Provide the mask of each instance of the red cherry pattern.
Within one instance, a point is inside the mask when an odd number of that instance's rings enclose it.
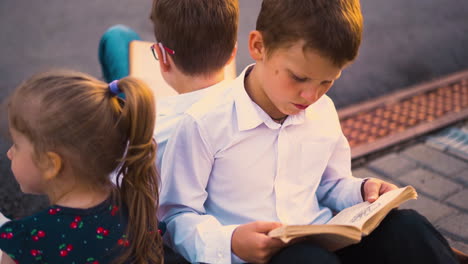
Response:
[[[122,235],[122,236],[117,242],[117,244],[121,246],[128,247],[129,245],[129,240],[128,240],[126,235]]]
[[[102,227],[98,227],[96,231],[99,235],[100,234],[107,235],[108,234],[108,230],[107,230]]]
[[[14,237],[13,233],[9,232],[8,233],[4,232],[5,233],[1,233],[0,236],[2,239],[12,239]]]
[[[48,212],[50,215],[54,215],[61,211],[61,209],[59,208],[50,208]]]
[[[97,235],[98,233],[97,238],[99,239],[103,239],[103,236],[107,236],[109,235],[109,231],[106,229],[102,227],[98,227],[96,230]]]
[[[118,212],[119,208],[118,207],[114,205],[115,206],[111,206],[110,208],[112,217],[113,215],[114,217],[117,212]]]
[[[31,249],[30,251],[31,255],[35,257],[39,256],[42,252],[39,250],[35,249]]]
[[[62,258],[68,256],[73,249],[73,244],[62,244],[59,248],[59,254]],[[46,236],[46,232],[42,230],[38,230],[34,229],[31,233],[31,239],[34,241],[38,241]],[[83,224],[80,216],[76,216],[70,224],[70,228],[74,229],[81,228]],[[96,229],[97,237],[102,240],[104,236],[108,236],[110,232],[106,229],[102,227],[99,227]],[[0,233],[0,239],[11,239],[15,236],[11,231],[13,230],[5,229],[6,232]],[[31,249],[30,254],[37,259],[42,258],[42,251],[35,249]],[[128,247],[129,245],[129,240],[124,236],[116,242],[121,246]],[[62,210],[59,208],[49,208],[48,213],[50,215],[55,215]],[[119,209],[117,206],[112,206],[109,208],[111,216],[115,216]],[[99,262],[93,258],[89,258],[85,264],[99,264]],[[15,264],[19,262],[15,260]],[[160,230],[157,231],[161,232]]]
[[[70,252],[73,250],[73,245],[69,244],[68,245],[64,244],[61,244],[59,247],[59,253],[61,257],[66,257],[69,253]]]
[[[123,238],[122,238],[117,241],[118,245],[126,247],[130,246],[129,245],[129,241],[127,239]]]
[[[31,237],[33,241],[39,241],[39,239],[45,237],[46,233],[42,230],[37,231],[39,230],[34,229],[31,233]]]
[[[12,239],[14,236],[12,228],[7,228],[4,230],[6,231],[0,234],[0,238],[5,239]]]
[[[70,228],[74,229],[81,228],[83,225],[83,221],[82,223],[81,218],[80,216],[76,216],[74,219],[74,221],[70,223]]]

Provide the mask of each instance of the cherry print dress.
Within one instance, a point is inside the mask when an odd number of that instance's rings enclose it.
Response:
[[[8,222],[0,227],[0,249],[17,263],[24,264],[36,263],[47,264],[67,263],[76,264],[96,264],[109,263],[118,256],[123,248],[130,245],[124,234],[127,223],[127,216],[108,199],[102,203],[92,208],[86,209],[69,208],[55,205],[34,215],[18,220]]]

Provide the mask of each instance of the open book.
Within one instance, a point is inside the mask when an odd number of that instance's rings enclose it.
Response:
[[[408,200],[417,198],[417,194],[415,190],[411,185],[406,187],[393,190],[382,195],[373,203],[363,202],[345,209],[339,213],[328,222],[322,225],[286,225],[272,230],[267,234],[271,237],[280,238],[284,243],[299,241],[306,239],[331,251],[337,250],[352,244],[359,243],[362,236],[366,236],[374,230],[391,210]]]

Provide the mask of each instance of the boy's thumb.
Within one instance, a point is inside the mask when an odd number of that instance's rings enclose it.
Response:
[[[369,191],[368,195],[367,193],[366,201],[373,202],[376,200],[377,200],[378,196],[378,192],[374,190],[370,190],[372,191]]]
[[[269,222],[257,221],[256,224],[255,231],[261,233],[267,233],[272,230],[281,226],[282,226],[282,224],[278,222]]]

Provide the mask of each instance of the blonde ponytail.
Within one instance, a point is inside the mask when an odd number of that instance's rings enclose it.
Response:
[[[128,147],[119,172],[121,183],[118,187],[121,199],[128,208],[129,220],[128,224],[129,250],[123,255],[122,259],[131,258],[134,263],[163,263],[162,240],[158,232],[156,212],[159,202],[159,191],[158,187],[159,177],[155,166],[156,144],[153,138],[155,119],[155,100],[151,91],[142,81],[128,77],[118,81],[118,86],[125,96],[118,129],[124,130],[128,136]]]

